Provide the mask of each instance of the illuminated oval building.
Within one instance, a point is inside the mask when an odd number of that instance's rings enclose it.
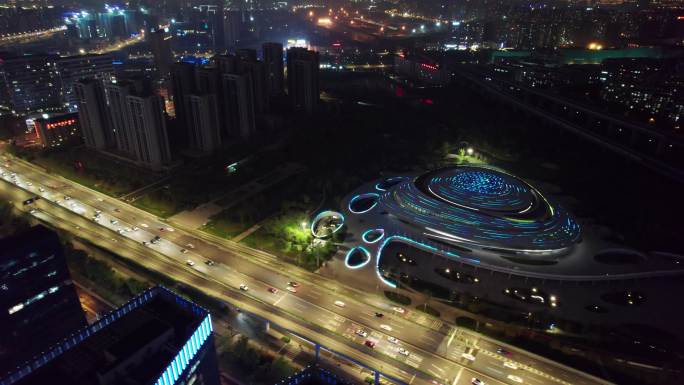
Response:
[[[639,252],[600,238],[600,227],[588,223],[586,228],[570,213],[542,192],[523,180],[500,169],[478,166],[459,166],[435,170],[419,175],[401,175],[388,177],[365,184],[345,198],[342,213],[348,233],[345,267],[369,272],[390,287],[402,286],[430,292],[437,299],[450,301],[463,308],[472,309],[498,319],[514,319],[522,314],[534,315],[539,327],[560,321],[595,324],[628,324],[682,333],[677,324],[682,317],[652,317],[644,321],[644,314],[659,314],[670,307],[666,293],[672,290],[682,290],[683,258],[664,252]]]

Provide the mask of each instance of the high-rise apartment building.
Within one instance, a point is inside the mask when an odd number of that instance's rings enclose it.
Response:
[[[170,39],[173,37],[165,33],[163,29],[161,29],[154,32],[148,32],[147,35],[150,46],[153,56],[155,65],[159,73],[163,76],[169,73],[171,63],[173,62],[173,54],[171,50]]]
[[[86,320],[68,270],[60,241],[56,233],[43,226],[38,225],[20,234],[0,240],[0,329],[0,378],[10,371],[14,371],[21,364],[60,340],[69,332],[86,325]]]
[[[242,75],[236,74],[223,74],[222,79],[224,103],[223,107],[224,111],[226,124],[228,131],[228,136],[244,139],[250,138],[255,131],[254,99],[252,86],[251,75],[248,73]]]
[[[189,144],[190,148],[206,153],[211,153],[219,147],[221,142],[220,127],[220,115],[215,94],[205,94],[201,95],[188,95],[185,102],[188,113],[188,120]]]
[[[84,79],[74,83],[73,89],[76,99],[81,127],[83,136],[86,146],[94,149],[101,150],[112,146],[115,142],[113,133],[108,122],[105,109],[106,105],[103,83],[97,79]]]
[[[319,101],[319,56],[318,52],[299,47],[294,47],[287,50],[287,71],[288,95],[291,101],[293,109],[304,111],[309,114],[313,113],[316,109]]]
[[[75,111],[77,107],[77,99],[73,91],[73,86],[76,81],[83,79],[99,79],[105,81],[109,81],[114,74],[113,60],[113,56],[109,54],[98,55],[94,54],[92,55],[85,55],[65,57],[60,57],[57,61],[57,69],[61,80],[62,94],[62,102],[68,106],[70,111]]]
[[[29,361],[11,374],[0,380],[0,385],[33,385],[56,384],[85,385],[173,385],[177,384],[216,385],[220,384],[211,317],[208,311],[163,287],[158,286],[147,290],[91,325],[66,335],[63,340]]]
[[[263,61],[266,67],[266,89],[269,96],[276,96],[282,94],[284,91],[284,74],[283,51],[283,45],[279,43],[264,43],[262,46]]]
[[[116,141],[116,146],[119,151],[129,155],[134,155],[134,138],[133,133],[128,124],[128,111],[126,97],[133,92],[133,86],[131,82],[127,81],[118,81],[118,82],[105,84],[104,88],[107,106],[106,113]]]
[[[133,135],[134,150],[135,160],[146,167],[154,169],[159,169],[171,162],[171,155],[167,133],[163,101],[161,97],[157,95],[147,95],[143,96],[129,95],[126,97],[128,122],[129,128]]]

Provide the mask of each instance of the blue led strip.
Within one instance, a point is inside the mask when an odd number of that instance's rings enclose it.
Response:
[[[156,383],[158,385],[172,385],[176,383],[202,346],[210,335],[212,330],[210,318],[208,314],[200,324],[174,358],[162,373]]]
[[[365,266],[369,263],[372,258],[370,253],[365,247],[361,246],[357,246],[349,250],[346,255],[345,258],[344,262],[346,267],[350,269],[357,269],[361,268]],[[360,264],[358,265],[350,265],[349,263],[349,259],[354,252],[357,252],[355,251],[360,251],[366,256],[366,260]]]
[[[355,195],[350,201],[348,206],[348,210],[352,213],[357,214],[362,214],[368,212],[374,208],[378,203],[377,201],[380,195],[376,193],[364,193],[366,194]],[[364,210],[356,211],[351,206],[357,201],[362,199],[374,199],[374,202],[368,208]]]

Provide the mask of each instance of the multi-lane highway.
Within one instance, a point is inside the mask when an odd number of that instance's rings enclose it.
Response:
[[[22,206],[22,201],[35,195],[42,198],[23,207],[37,218],[115,252],[144,266],[235,304],[294,331],[307,332],[314,339],[408,383],[471,384],[475,378],[490,384],[594,384],[602,381],[545,360],[538,359],[523,351],[508,348],[509,354],[496,353],[500,346],[495,342],[406,309],[396,308],[372,295],[365,294],[338,283],[284,264],[268,254],[209,236],[173,228],[149,214],[119,201],[42,171],[29,163],[13,159],[0,166],[0,193]],[[300,283],[296,288],[291,285],[292,280]]]

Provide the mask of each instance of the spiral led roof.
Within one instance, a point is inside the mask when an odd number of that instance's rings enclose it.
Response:
[[[391,187],[378,198],[379,210],[383,210],[414,226],[421,226],[427,237],[451,243],[458,243],[488,248],[533,253],[551,252],[566,248],[579,241],[581,234],[580,227],[567,211],[551,203],[536,189],[517,177],[496,169],[480,167],[461,166],[428,172],[412,180],[406,180]]]

